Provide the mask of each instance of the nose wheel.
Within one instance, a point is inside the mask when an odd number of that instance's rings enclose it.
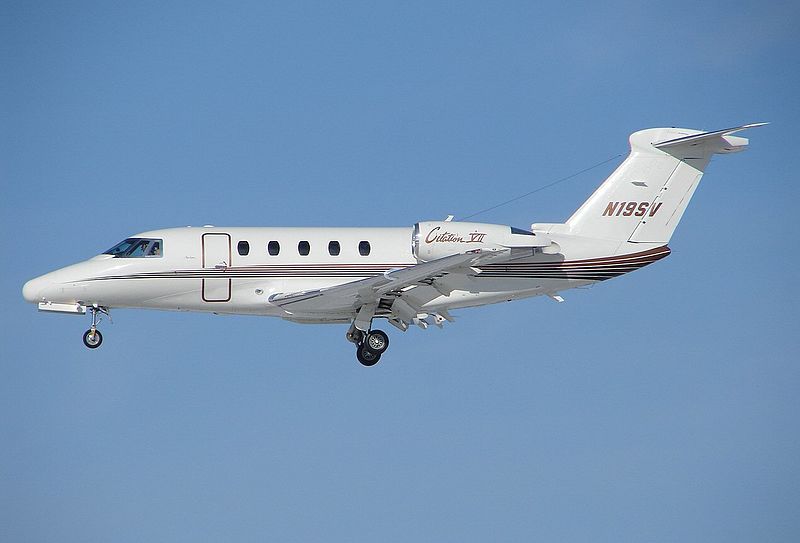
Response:
[[[95,349],[102,345],[103,337],[99,330],[97,330],[97,326],[100,320],[98,317],[98,313],[103,313],[110,316],[107,309],[96,305],[89,308],[92,316],[92,323],[90,329],[83,334],[83,342],[86,347],[90,349]]]
[[[88,329],[83,335],[83,342],[86,347],[91,349],[95,349],[101,345],[103,339],[102,335],[99,330],[93,329]]]

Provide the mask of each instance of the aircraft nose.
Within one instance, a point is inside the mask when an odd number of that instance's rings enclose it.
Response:
[[[23,285],[22,292],[24,299],[28,302],[35,303],[41,300],[40,293],[45,285],[42,277],[38,277],[28,281]]]

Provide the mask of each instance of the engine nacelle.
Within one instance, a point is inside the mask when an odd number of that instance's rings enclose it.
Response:
[[[551,240],[542,235],[504,225],[466,222],[442,221],[428,221],[415,224],[413,238],[413,253],[418,261],[429,261],[478,249],[496,251],[511,248],[531,248],[531,255],[536,248],[545,247],[551,245]]]

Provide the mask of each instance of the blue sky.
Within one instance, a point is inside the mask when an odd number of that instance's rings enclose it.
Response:
[[[0,7],[0,167],[4,297],[10,304],[0,318],[0,539],[10,541],[477,541],[494,540],[621,541],[796,541],[800,535],[800,458],[796,209],[798,199],[796,138],[800,10],[790,2],[656,2],[585,4],[425,2],[359,3],[4,2]],[[657,125],[717,129],[758,120],[773,124],[751,132],[748,152],[714,160],[671,243],[672,256],[645,269],[587,290],[565,292],[566,304],[537,299],[465,311],[446,329],[392,334],[392,349],[374,369],[360,368],[340,326],[308,327],[269,319],[119,310],[102,327],[106,342],[94,353],[82,347],[83,318],[39,314],[20,297],[25,279],[91,256],[137,231],[181,225],[411,225],[419,220],[468,215],[625,152],[629,132]],[[515,225],[564,221],[616,165],[619,160],[476,218]]]

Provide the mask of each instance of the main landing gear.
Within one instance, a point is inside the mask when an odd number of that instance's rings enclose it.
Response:
[[[98,313],[103,313],[110,316],[107,309],[96,305],[87,308],[91,311],[92,317],[92,323],[90,329],[83,334],[83,342],[86,347],[92,349],[98,348],[102,343],[103,337],[99,330],[97,330],[97,325],[101,319],[98,319]]]
[[[387,334],[380,330],[372,330],[366,333],[359,330],[353,326],[347,333],[347,339],[356,345],[356,356],[359,362],[365,366],[373,366],[380,360],[381,356],[387,349],[389,345],[389,339]]]

